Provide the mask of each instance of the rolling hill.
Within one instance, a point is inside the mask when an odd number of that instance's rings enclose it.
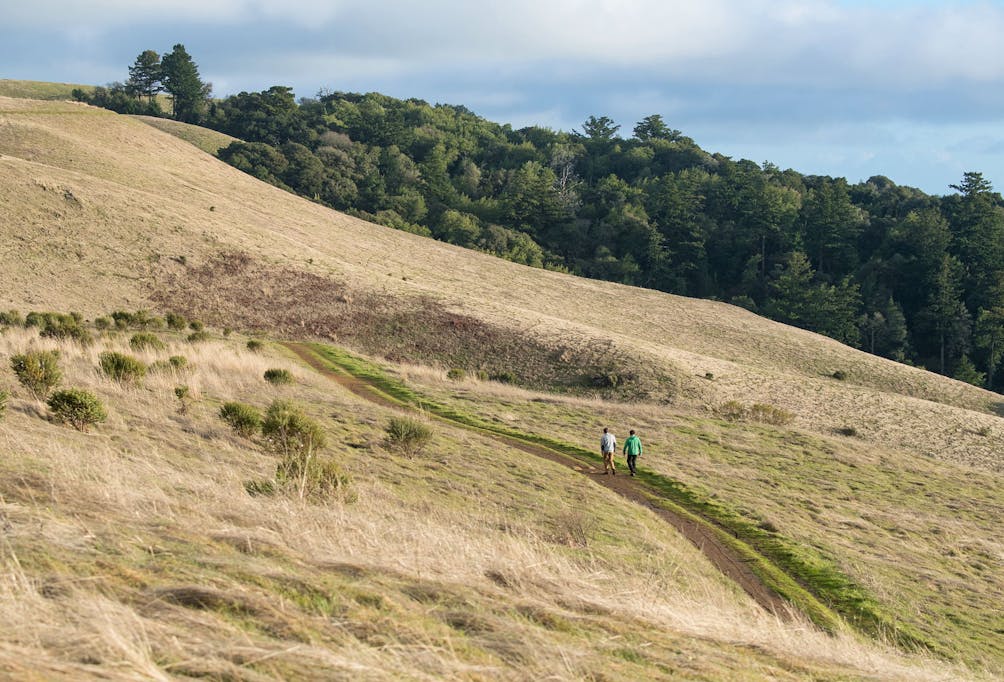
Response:
[[[8,449],[0,493],[9,530],[3,610],[30,623],[29,634],[5,633],[0,664],[14,675],[66,676],[120,669],[124,675],[303,676],[314,665],[347,677],[494,677],[774,679],[882,677],[946,679],[1004,672],[1004,626],[994,605],[1004,599],[1004,552],[1000,543],[1004,438],[1000,395],[852,350],[824,337],[765,320],[739,308],[529,268],[351,218],[260,183],[174,135],[136,120],[75,103],[0,98],[0,309],[75,311],[92,320],[116,310],[176,311],[222,329],[286,340],[316,340],[350,349],[444,408],[590,450],[601,425],[638,428],[646,441],[645,468],[713,499],[790,542],[861,588],[891,620],[947,663],[885,651],[850,634],[824,635],[796,620],[769,617],[652,513],[577,474],[506,448],[480,433],[437,422],[435,454],[411,459],[387,452],[379,433],[392,408],[367,405],[275,348],[267,360],[299,375],[292,393],[326,423],[352,485],[352,498],[317,506],[247,496],[240,482],[273,466],[213,417],[221,402],[237,398],[260,404],[277,395],[258,382],[266,363],[224,336],[210,350],[190,350],[181,336],[167,338],[171,349],[194,357],[195,374],[185,379],[201,398],[188,416],[177,416],[169,396],[176,377],[151,378],[139,389],[122,389],[94,372],[97,350],[59,344],[70,378],[107,396],[113,417],[92,434],[79,434],[40,420],[45,408],[17,391],[0,429]],[[42,341],[13,328],[0,337],[5,358]],[[126,336],[110,334],[98,345],[125,350]],[[189,129],[205,150],[225,143]]]

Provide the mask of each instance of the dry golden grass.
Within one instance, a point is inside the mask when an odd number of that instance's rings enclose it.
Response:
[[[275,355],[245,353],[239,340],[191,345],[176,338],[146,361],[183,353],[193,365],[184,377],[151,376],[139,388],[125,388],[101,376],[95,357],[104,349],[127,351],[128,333],[104,337],[92,348],[40,340],[29,330],[9,330],[0,337],[0,360],[32,346],[60,349],[65,385],[85,387],[99,395],[109,408],[110,420],[86,434],[45,421],[45,407],[28,398],[4,368],[0,380],[14,389],[10,412],[0,424],[0,521],[5,529],[0,549],[0,670],[13,677],[159,679],[194,674],[252,679],[531,679],[660,679],[956,679],[969,673],[924,659],[903,657],[845,636],[831,638],[800,622],[784,623],[764,613],[709,566],[700,553],[648,512],[569,471],[437,423],[432,451],[420,458],[396,457],[379,445],[389,412],[360,401],[302,367]],[[294,397],[323,424],[351,481],[352,496],[310,506],[288,497],[249,497],[242,481],[270,474],[275,461],[225,428],[215,414],[223,400],[238,399],[264,406],[273,396]],[[198,388],[198,399],[187,415],[180,415],[170,389],[182,381]],[[287,367],[297,376],[296,384],[276,389],[260,378],[267,367]]]

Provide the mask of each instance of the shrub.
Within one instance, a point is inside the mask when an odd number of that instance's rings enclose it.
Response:
[[[100,368],[105,375],[114,380],[124,384],[138,384],[146,374],[147,369],[146,365],[134,357],[112,351],[106,351],[99,354],[99,362]]]
[[[426,447],[431,440],[433,434],[431,428],[425,424],[415,419],[407,417],[392,417],[388,423],[386,444],[390,449],[404,454],[410,457],[417,455]]]
[[[111,319],[107,317],[99,317],[94,320],[94,327],[100,331],[105,331],[111,327],[113,323]]]
[[[254,352],[259,352],[263,349],[264,345],[262,341],[255,339],[251,339],[247,341],[246,347],[249,351]]]
[[[447,373],[447,378],[454,381],[462,381],[466,376],[466,371],[461,368],[451,368]]]
[[[262,417],[260,411],[253,406],[238,402],[227,402],[220,408],[219,416],[241,437],[250,438],[258,432],[262,425]]]
[[[490,379],[499,383],[514,384],[517,382],[517,376],[512,372],[507,370],[503,370],[490,375]]]
[[[163,328],[165,324],[163,319],[152,315],[146,310],[139,310],[132,314],[131,321],[131,326],[144,330],[150,328]]]
[[[831,377],[837,380],[842,381],[847,378],[847,373],[843,370],[835,370],[831,375]]]
[[[840,435],[848,437],[855,437],[859,434],[856,428],[852,426],[846,426],[835,429],[835,432]]]
[[[30,351],[24,354],[14,355],[11,359],[11,366],[20,383],[39,400],[43,400],[62,378],[62,373],[58,366],[58,351]]]
[[[5,326],[12,326],[23,327],[25,323],[24,319],[18,311],[13,309],[8,311],[0,311],[0,325]]]
[[[9,398],[10,395],[8,391],[4,389],[0,389],[0,419],[3,419],[6,411]]]
[[[729,421],[738,421],[747,417],[747,408],[743,403],[733,400],[722,404],[718,407],[716,411],[719,416]]]
[[[187,336],[187,341],[191,343],[197,343],[207,341],[210,337],[209,333],[203,330],[199,330],[192,333]]]
[[[324,448],[326,439],[319,425],[303,413],[302,410],[289,401],[275,400],[269,407],[262,423],[262,432],[268,448],[279,455],[301,457]]]
[[[280,455],[280,461],[277,466],[276,481],[279,486],[288,490],[295,490],[300,498],[328,493],[344,485],[346,479],[335,462],[329,459],[320,459],[319,454],[326,444],[326,438],[319,424],[307,416],[289,401],[277,400],[272,403],[266,413],[262,426],[262,432],[268,449]]]
[[[229,338],[232,333],[232,329],[229,327],[225,327],[222,332],[222,334],[225,338]]]
[[[758,403],[752,405],[749,409],[749,419],[756,422],[780,426],[790,424],[794,419],[794,414],[786,410],[772,405]]]
[[[129,342],[130,348],[137,352],[145,349],[158,350],[162,350],[166,347],[162,340],[152,333],[146,332],[142,332],[133,335]]]
[[[204,329],[204,325],[201,321],[193,320],[189,324],[190,329],[196,332],[202,332]]]
[[[37,312],[35,311],[31,311],[25,316],[24,327],[42,327],[47,319],[47,315],[52,315],[50,314]]]
[[[174,388],[174,393],[180,404],[179,409],[179,413],[187,415],[190,397],[190,388],[186,385],[179,385]]]
[[[150,364],[148,368],[148,372],[168,372],[181,373],[192,368],[185,356],[176,355],[164,360],[158,360]]]
[[[83,346],[90,346],[93,342],[93,335],[77,321],[74,317],[65,315],[55,315],[45,319],[39,333],[40,337],[75,341]]]
[[[168,328],[175,331],[179,331],[183,330],[187,327],[188,323],[187,319],[182,315],[171,312],[167,312],[165,317]]]
[[[107,414],[103,406],[96,396],[89,392],[81,389],[66,389],[55,393],[48,399],[48,405],[52,411],[55,418],[61,422],[70,424],[79,431],[86,431],[89,426],[107,420]]]
[[[133,324],[133,314],[125,311],[116,311],[111,313],[111,317],[117,329],[127,329]]]
[[[289,370],[272,368],[265,371],[264,374],[264,379],[268,382],[274,385],[280,385],[293,383],[293,377]]]

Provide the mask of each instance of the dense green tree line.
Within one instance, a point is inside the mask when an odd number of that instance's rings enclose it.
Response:
[[[707,152],[655,114],[637,123],[627,138],[609,117],[589,117],[579,131],[563,132],[535,126],[517,130],[480,118],[464,107],[395,99],[383,95],[329,92],[297,101],[289,87],[276,86],[255,94],[245,92],[189,110],[175,106],[175,114],[242,139],[219,152],[222,159],[255,176],[329,206],[399,229],[430,236],[523,263],[685,295],[729,301],[780,321],[819,332],[878,355],[916,364],[981,385],[999,388],[999,365],[1004,354],[1004,201],[980,173],[967,173],[947,196],[931,196],[879,176],[851,186],[844,178],[814,176]],[[151,101],[150,85],[130,70],[131,94],[136,101]]]

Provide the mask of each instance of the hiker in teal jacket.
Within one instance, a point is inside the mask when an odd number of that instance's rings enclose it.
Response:
[[[623,447],[623,452],[627,457],[627,462],[631,476],[635,476],[636,472],[636,465],[637,457],[641,455],[643,451],[642,444],[639,437],[636,435],[634,430],[630,430],[630,435],[625,441]]]

